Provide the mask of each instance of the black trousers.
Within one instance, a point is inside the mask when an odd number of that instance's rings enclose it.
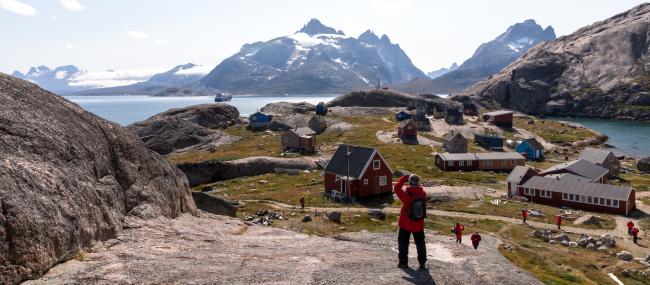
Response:
[[[427,258],[424,231],[416,232],[411,232],[401,228],[400,227],[398,235],[398,255],[399,263],[406,265],[408,264],[408,254],[410,238],[412,233],[414,240],[417,249],[418,261],[420,265],[425,265]]]

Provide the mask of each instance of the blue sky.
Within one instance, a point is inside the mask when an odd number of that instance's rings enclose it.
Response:
[[[512,24],[533,18],[544,27],[552,25],[558,35],[566,35],[581,27],[612,16],[643,2],[627,0],[573,1],[477,1],[339,0],[317,1],[279,0],[220,1],[196,0],[0,0],[0,72],[10,73],[14,70],[26,71],[29,67],[39,65],[56,66],[70,64],[89,70],[158,70],[189,62],[215,67],[220,61],[236,52],[245,43],[268,40],[275,37],[292,34],[311,18],[318,18],[326,25],[342,30],[349,36],[356,36],[370,28],[378,34],[386,34],[403,48],[417,67],[426,72],[467,59],[481,43],[491,40]]]

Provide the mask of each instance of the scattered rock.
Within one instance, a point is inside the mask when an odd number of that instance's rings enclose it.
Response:
[[[623,276],[626,277],[630,277],[630,271],[628,269],[624,269],[619,273]]]
[[[577,239],[577,244],[582,247],[586,247],[589,243],[588,237],[584,236],[581,236],[581,237]]]
[[[560,245],[565,246],[569,246],[569,242],[566,240],[562,240],[560,243]]]
[[[586,245],[586,247],[587,249],[596,250],[596,248],[594,244],[589,243],[589,244]]]
[[[302,218],[302,222],[308,222],[312,221],[312,219],[310,215],[306,215]]]
[[[622,251],[617,254],[616,253],[617,258],[618,258],[624,261],[631,261],[633,258],[632,254],[630,252],[624,251]]]
[[[550,239],[552,240],[548,240],[548,243],[551,244],[557,244],[557,241]]]
[[[598,251],[603,252],[609,252],[609,248],[605,246],[601,246],[597,248]]]
[[[378,209],[369,209],[368,211],[368,215],[373,218],[380,220],[385,220],[386,216],[384,212]]]
[[[261,184],[267,184],[270,182],[267,180],[259,180],[258,183]]]
[[[287,116],[297,114],[306,114],[310,112],[315,112],[315,105],[307,102],[292,103],[288,102],[276,102],[274,103],[270,103],[261,108],[260,111],[264,113],[276,116]]]
[[[570,242],[567,244],[571,247],[578,247],[578,243],[574,242]]]
[[[610,248],[614,248],[616,246],[616,242],[614,237],[612,235],[608,234],[605,234],[601,236],[600,240],[603,244],[604,245]]]
[[[585,215],[580,217],[573,222],[574,225],[581,225],[585,224],[588,225],[592,225],[600,227],[600,223],[598,218],[592,215]]]
[[[335,211],[331,211],[333,212],[329,212],[327,216],[330,221],[337,223],[341,223],[341,216],[342,216],[341,212]]]
[[[561,234],[559,234],[553,237],[553,239],[560,241],[565,241],[569,242],[570,240],[569,236],[567,234],[563,233]]]

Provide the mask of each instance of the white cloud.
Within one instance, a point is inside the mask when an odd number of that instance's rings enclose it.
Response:
[[[154,68],[150,69],[117,70],[95,71],[87,71],[78,73],[70,79],[69,86],[80,86],[94,88],[112,87],[128,85],[148,80],[149,78],[158,73],[166,71],[164,68]]]
[[[203,65],[199,65],[191,68],[178,70],[175,74],[181,76],[206,75],[215,67]]]
[[[162,40],[155,40],[154,43],[156,45],[166,45],[167,43],[166,41]]]
[[[38,13],[35,8],[27,4],[21,2],[17,0],[0,0],[0,8],[4,9],[17,14],[28,16],[34,16],[38,14]]]
[[[76,46],[72,44],[68,44],[64,46],[66,47],[64,48],[69,49],[76,49]]]
[[[376,2],[373,6],[376,11],[380,14],[389,15],[396,15],[402,13],[407,12],[413,9],[412,4],[405,0],[381,0]]]
[[[141,31],[135,30],[130,30],[126,32],[126,35],[132,38],[141,40],[149,38],[147,37],[149,36],[145,33]]]
[[[59,71],[55,73],[55,78],[58,79],[62,79],[66,78],[67,74],[67,71]]]
[[[83,10],[86,8],[77,0],[60,0],[60,2],[64,8],[65,8],[72,11],[78,11]]]
[[[55,15],[50,15],[49,18],[51,20],[56,20],[57,18],[57,16]]]

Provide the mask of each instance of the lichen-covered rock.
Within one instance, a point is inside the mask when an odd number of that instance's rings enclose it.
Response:
[[[307,102],[292,103],[290,102],[273,102],[275,103],[270,103],[261,108],[260,111],[266,114],[277,116],[287,116],[297,114],[306,114],[311,112],[315,112],[315,105]]]
[[[636,164],[637,169],[642,172],[645,173],[650,173],[650,157],[646,157],[646,158],[639,159]]]
[[[623,251],[616,254],[617,258],[622,260],[625,261],[630,261],[634,258],[633,257],[631,253],[626,251]]]
[[[0,283],[13,284],[25,279],[38,277],[55,264],[70,258],[78,251],[88,247],[95,241],[113,238],[123,229],[123,217],[130,214],[146,218],[160,216],[175,217],[184,212],[197,213],[189,192],[187,180],[179,170],[159,155],[145,148],[141,141],[129,131],[85,111],[78,106],[33,84],[0,73],[0,175]]]

